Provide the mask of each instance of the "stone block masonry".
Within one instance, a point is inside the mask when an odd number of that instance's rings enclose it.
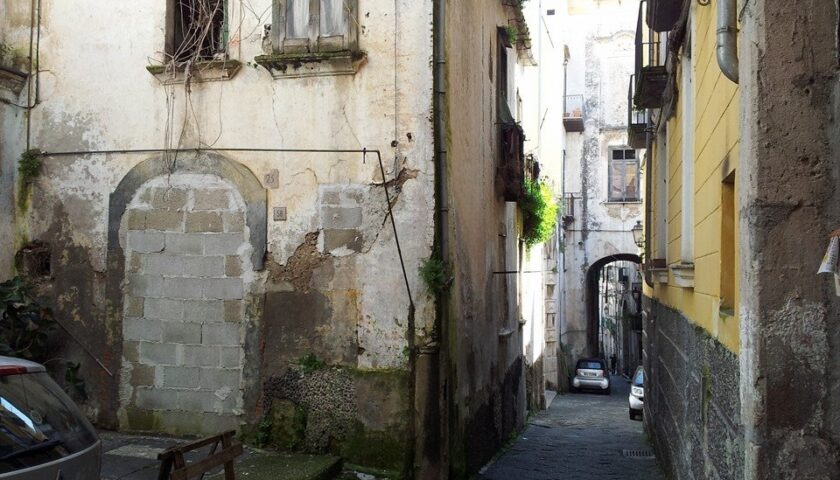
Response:
[[[236,427],[243,408],[242,372],[244,334],[242,316],[246,286],[243,276],[249,261],[244,202],[234,188],[216,177],[208,175],[179,174],[152,180],[142,187],[126,212],[125,226],[127,275],[123,337],[125,343],[123,365],[123,390],[128,393],[121,401],[121,427],[133,430],[148,430],[154,428],[172,433],[184,431],[184,421],[174,421],[179,413],[194,417],[190,431],[212,433],[221,425]]]

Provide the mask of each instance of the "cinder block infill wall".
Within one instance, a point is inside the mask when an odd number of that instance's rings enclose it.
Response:
[[[648,297],[644,297],[645,318],[644,323],[644,364],[647,375],[646,381],[645,424],[654,444],[660,464],[674,478],[743,478],[744,457],[743,428],[740,417],[739,375],[739,359],[705,331],[691,322],[681,314]]]

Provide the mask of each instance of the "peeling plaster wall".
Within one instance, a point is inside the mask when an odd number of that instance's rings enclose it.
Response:
[[[642,216],[642,203],[608,203],[608,167],[609,147],[626,147],[627,81],[633,70],[634,36],[638,2],[606,1],[593,6],[590,2],[570,1],[568,38],[570,53],[567,94],[584,94],[584,133],[566,133],[567,169],[564,176],[566,197],[574,196],[574,221],[566,227],[565,238],[566,270],[564,276],[563,311],[560,327],[560,340],[567,347],[572,361],[586,354],[587,345],[586,336],[587,326],[585,298],[585,279],[588,266],[609,255],[638,252],[630,230]],[[637,157],[642,158],[644,151],[637,151]],[[567,206],[567,216],[573,207]],[[645,183],[640,178],[640,187]]]
[[[837,34],[840,16],[836,2],[810,1],[791,3],[754,0],[744,3],[739,37],[742,138],[740,156],[740,259],[740,329],[741,415],[745,431],[745,479],[795,478],[840,478],[840,404],[837,393],[840,385],[840,307],[830,276],[815,275],[830,234],[840,222],[840,175],[838,171],[838,66]]]
[[[447,3],[446,62],[445,89],[448,101],[446,143],[448,155],[450,260],[453,278],[448,300],[447,353],[450,368],[446,390],[452,395],[448,403],[450,423],[450,471],[453,478],[465,478],[477,472],[514,433],[524,426],[526,410],[524,338],[520,322],[520,279],[518,275],[493,273],[520,270],[518,237],[519,221],[515,202],[503,202],[496,185],[496,167],[499,163],[497,113],[497,27],[504,27],[515,13],[499,1],[472,0]],[[508,92],[516,92],[515,75],[509,75]],[[516,54],[509,50],[509,61],[516,61]]]
[[[32,111],[33,147],[51,151],[164,148],[168,126],[175,147],[381,149],[390,185],[394,212],[415,304],[418,335],[425,336],[433,325],[434,305],[416,272],[421,261],[431,254],[433,235],[432,34],[432,2],[400,0],[392,3],[359,0],[359,42],[368,59],[356,75],[289,79],[276,79],[252,61],[263,52],[264,25],[271,22],[271,2],[230,0],[230,57],[243,63],[242,69],[229,81],[164,86],[144,68],[164,50],[165,2],[134,3],[42,0],[41,63],[41,104]],[[244,371],[249,418],[257,417],[261,378],[281,371],[309,352],[344,368],[405,370],[408,303],[386,208],[380,172],[375,155],[337,154],[219,152],[250,170],[260,180],[277,169],[278,187],[267,185],[267,267],[290,267],[299,249],[315,239],[306,254],[318,258],[288,278],[257,273],[267,297],[247,307],[258,325],[260,342],[251,342],[245,356],[258,358],[260,367]],[[104,279],[113,268],[108,250],[108,203],[118,184],[143,160],[162,161],[159,154],[82,154],[46,158],[43,173],[33,188],[32,208],[19,216],[26,239],[47,241],[52,250],[54,278],[44,289],[59,317],[113,373],[120,369],[121,293]],[[118,379],[108,375],[73,344],[71,357],[83,360],[82,374],[93,392],[90,411],[104,425],[115,425],[113,400]],[[20,137],[21,113],[0,104],[2,187],[10,185],[9,166],[21,153]],[[66,301],[64,288],[70,280],[82,294]],[[0,33],[21,19],[12,15],[0,18]],[[6,188],[1,188],[0,211],[10,211]],[[285,221],[272,221],[275,206],[287,209]],[[0,242],[11,236],[7,222],[0,222]],[[9,259],[0,257],[0,277],[9,270]],[[283,342],[266,342],[278,334]],[[298,350],[280,348],[294,343]]]

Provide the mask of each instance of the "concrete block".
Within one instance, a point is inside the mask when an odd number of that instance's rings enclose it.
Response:
[[[240,257],[236,255],[230,255],[225,257],[224,268],[224,272],[225,276],[230,277],[238,277],[242,275],[243,271],[242,266],[242,262]]]
[[[135,387],[148,386],[152,386],[155,384],[156,368],[155,366],[137,364],[132,366],[130,384]]]
[[[205,391],[179,391],[177,394],[178,409],[193,412],[215,412],[215,398],[211,392]]]
[[[164,279],[164,286],[167,297],[178,299],[197,299],[202,298],[202,291],[207,280],[198,278],[191,278],[169,277]]]
[[[146,221],[146,212],[147,211],[143,210],[132,209],[127,212],[127,228],[130,230],[145,230],[146,228],[145,219]]]
[[[205,279],[203,296],[208,299],[234,300],[243,298],[243,281],[239,278],[225,278],[221,279]]]
[[[241,322],[242,318],[242,302],[238,300],[224,300],[224,321],[229,322]]]
[[[141,297],[127,296],[124,303],[124,315],[127,317],[132,317],[136,318],[143,317],[144,313],[144,303],[145,299]]]
[[[207,345],[232,346],[239,346],[241,345],[239,324],[233,323],[217,323],[211,324],[210,323],[202,325],[202,344]]]
[[[123,322],[123,340],[136,341],[160,342],[162,337],[162,329],[159,321],[145,318],[125,318]]]
[[[242,366],[242,347],[220,347],[220,364],[222,368],[238,368]]]
[[[192,212],[187,214],[186,221],[186,232],[220,232],[224,231],[221,213],[216,212]]]
[[[337,185],[322,185],[320,189],[320,204],[325,205],[337,206],[341,204],[340,198],[340,194],[342,187]]]
[[[223,216],[224,230],[226,232],[244,232],[245,218],[244,213],[236,211],[237,212],[225,212],[221,215]]]
[[[237,369],[202,368],[200,375],[200,388],[214,391],[225,387],[229,387],[233,391],[239,390],[241,378],[241,370]]]
[[[147,365],[175,365],[177,357],[177,346],[173,344],[154,343],[142,342],[140,345],[140,362]]]
[[[145,224],[147,230],[168,231],[183,232],[184,226],[183,213],[178,211],[154,209],[146,212]]]
[[[143,255],[138,253],[130,253],[128,259],[128,273],[137,273],[141,271],[143,266]]]
[[[159,297],[163,296],[164,290],[164,278],[159,275],[130,274],[128,277],[129,279],[129,290],[130,294],[139,297]]]
[[[183,322],[161,322],[162,332],[162,337],[164,342],[178,343],[183,344],[201,344],[202,331],[201,324],[197,323]]]
[[[135,341],[123,341],[123,350],[122,355],[125,362],[135,363],[139,362],[139,342]]]
[[[220,362],[220,352],[218,347],[210,347],[202,345],[184,345],[182,348],[182,364],[186,366],[218,366]]]
[[[164,410],[175,409],[177,405],[177,391],[173,390],[142,388],[137,388],[135,395],[136,406],[140,408],[152,410]]]
[[[198,388],[200,377],[200,369],[195,367],[164,367],[164,375],[163,386],[170,388]]]
[[[146,231],[136,231],[132,230],[127,233],[127,241],[129,250],[140,253],[150,253],[163,251],[164,247],[164,234],[160,232]]]
[[[196,190],[194,193],[194,210],[227,210],[230,203],[227,190],[219,189],[214,189],[210,190]]]
[[[219,234],[211,234],[205,235],[205,253],[208,255],[227,255],[236,254],[238,249],[246,241],[242,234],[234,233],[221,233]]]
[[[321,213],[322,225],[327,229],[353,229],[362,225],[362,211],[361,207],[344,207],[322,206]]]
[[[175,254],[200,255],[204,254],[204,235],[200,234],[165,233],[165,249],[166,253]]]
[[[184,319],[189,322],[210,323],[220,323],[224,321],[224,303],[220,300],[184,300]]]
[[[165,275],[169,276],[180,275],[184,268],[183,259],[177,256],[161,254],[145,254],[143,257],[143,271],[145,274],[160,275]]]
[[[182,320],[184,315],[184,301],[165,298],[150,298],[145,301],[144,309],[146,313],[146,318],[152,319],[174,321]]]
[[[186,190],[166,187],[161,187],[159,188],[155,188],[151,193],[151,207],[174,210],[182,210],[186,205],[188,197]]]
[[[357,230],[339,229],[330,229],[324,231],[324,247],[327,252],[342,248],[346,248],[351,251],[356,252],[361,252],[364,245],[364,236],[362,232]]]
[[[219,256],[197,256],[193,257],[183,257],[183,264],[182,275],[200,277],[219,277],[224,276],[225,264],[225,257]]]

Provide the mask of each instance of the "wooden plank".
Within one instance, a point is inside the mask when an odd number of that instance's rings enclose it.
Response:
[[[205,458],[197,462],[175,471],[171,474],[171,480],[188,480],[197,475],[208,472],[210,470],[223,464],[232,462],[234,459],[243,453],[243,448],[241,444],[237,444],[223,450],[214,456]]]
[[[197,440],[193,442],[185,444],[173,446],[165,450],[158,455],[158,458],[161,459],[165,456],[167,456],[177,451],[186,452],[200,448],[211,444],[211,443],[219,441],[220,438],[226,435],[234,436],[235,431],[231,430],[222,433],[218,435]]]

